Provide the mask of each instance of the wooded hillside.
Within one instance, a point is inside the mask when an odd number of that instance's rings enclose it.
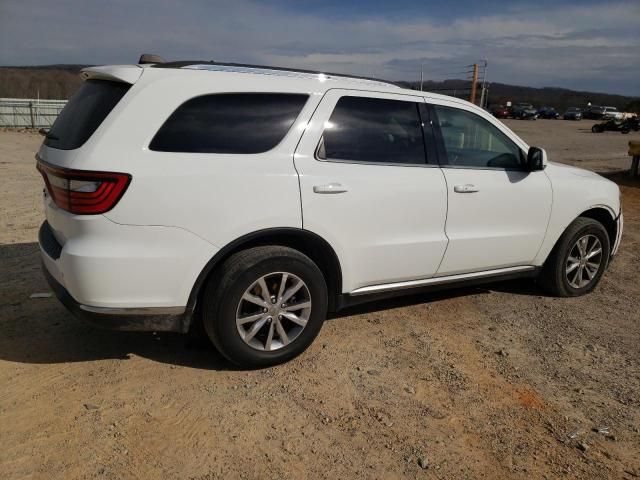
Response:
[[[78,75],[82,65],[53,65],[44,67],[0,67],[0,97],[17,98],[35,98],[39,95],[43,99],[67,99],[78,89],[82,82]]]
[[[531,103],[536,107],[549,106],[563,112],[569,106],[586,107],[590,101],[591,105],[612,106],[622,111],[640,111],[639,97],[635,97],[611,94],[579,91],[551,87],[537,88],[496,83],[489,83],[488,88],[488,105],[499,104],[504,104],[509,101],[514,103],[519,102]],[[447,95],[454,95],[458,97],[467,99],[470,86],[468,81],[458,80],[446,80],[442,82],[424,81],[424,91],[430,91]],[[418,82],[397,82],[401,85],[416,89],[420,88]],[[478,99],[480,96],[480,88],[478,87]]]

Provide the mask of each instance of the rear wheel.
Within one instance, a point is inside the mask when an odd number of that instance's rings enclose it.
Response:
[[[593,125],[592,130],[593,133],[601,133],[605,130],[604,129],[601,125],[597,124],[595,125]]]
[[[600,280],[608,264],[610,252],[610,241],[606,230],[602,224],[590,218],[580,217],[573,222],[562,235],[545,264],[539,280],[543,287],[552,294],[561,297],[567,297],[583,295],[593,290]]]
[[[264,367],[284,362],[303,352],[316,337],[326,316],[328,295],[325,280],[320,270],[308,257],[289,247],[265,246],[250,249],[235,254],[229,258],[205,288],[203,304],[203,324],[209,337],[217,348],[228,360],[242,367]]]

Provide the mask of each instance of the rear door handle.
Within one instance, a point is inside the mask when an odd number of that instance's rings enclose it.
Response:
[[[478,192],[479,188],[472,184],[466,184],[464,185],[458,185],[454,186],[454,192],[459,193],[471,193]]]
[[[339,183],[329,183],[331,184],[319,185],[313,186],[314,193],[321,194],[335,194],[344,193],[349,190],[344,186]]]

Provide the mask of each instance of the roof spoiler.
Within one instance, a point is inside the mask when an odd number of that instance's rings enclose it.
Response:
[[[121,82],[133,84],[139,79],[143,71],[142,67],[135,65],[117,65],[113,66],[104,66],[88,67],[81,70],[80,75],[83,80],[88,80],[92,79],[97,80],[104,80]]]

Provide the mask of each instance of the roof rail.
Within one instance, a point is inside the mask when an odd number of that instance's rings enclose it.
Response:
[[[236,63],[219,62],[213,61],[176,61],[172,62],[158,63],[151,68],[172,68],[177,69],[197,65],[208,65],[224,67],[233,67],[270,70],[276,71],[289,72],[318,75],[322,74],[328,76],[333,76],[337,77],[371,81],[397,86],[398,85],[390,81],[382,80],[374,78],[354,75],[317,71],[302,69],[260,65]]]

